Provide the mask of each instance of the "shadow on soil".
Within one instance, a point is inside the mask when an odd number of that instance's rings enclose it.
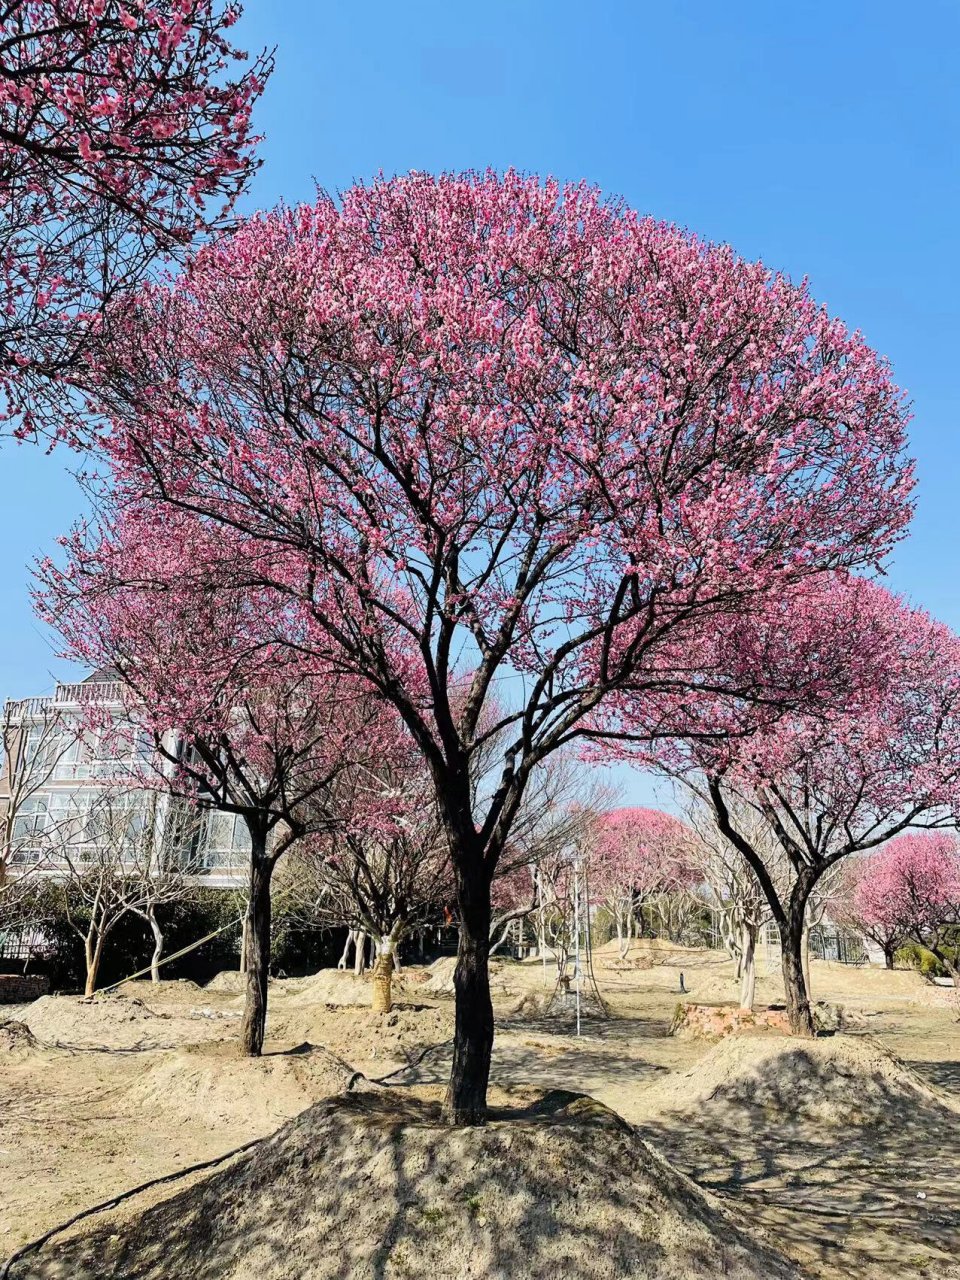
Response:
[[[794,1280],[795,1270],[764,1247],[747,1243],[745,1237],[639,1143],[633,1130],[607,1109],[579,1095],[556,1090],[533,1105],[495,1112],[485,1129],[443,1129],[438,1105],[382,1089],[319,1102],[238,1162],[121,1225],[99,1225],[95,1234],[63,1243],[14,1266],[10,1280],[159,1280],[175,1276],[201,1280],[257,1275],[265,1280],[376,1280],[429,1275],[434,1280],[466,1275],[547,1279],[558,1276],[703,1276],[734,1273],[748,1280]]]
[[[937,1264],[937,1276],[960,1274],[940,1267],[960,1258],[960,1114],[918,1088],[907,1087],[878,1073],[853,1081],[815,1058],[804,1055],[802,1068],[779,1080],[774,1072],[760,1072],[756,1082],[738,1081],[733,1088],[719,1088],[702,1106],[639,1129],[678,1168],[706,1188],[727,1198],[770,1230],[772,1240],[802,1260],[842,1266],[844,1275],[902,1275],[902,1268]],[[956,1084],[956,1063],[915,1063],[930,1085]]]

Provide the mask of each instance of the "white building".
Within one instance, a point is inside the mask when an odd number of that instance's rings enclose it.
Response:
[[[152,742],[123,724],[122,685],[108,672],[99,672],[78,683],[59,683],[52,695],[9,702],[4,706],[0,776],[0,865],[11,877],[29,868],[56,875],[59,849],[67,848],[70,861],[76,865],[89,860],[103,837],[104,806],[107,793],[115,829],[119,809],[132,841],[169,801],[136,785],[135,779],[152,764]],[[211,887],[243,883],[250,842],[241,817],[209,810],[194,814],[184,828],[183,846],[177,856]],[[88,710],[95,704],[103,728],[90,729]],[[129,789],[123,786],[123,778],[130,777]]]

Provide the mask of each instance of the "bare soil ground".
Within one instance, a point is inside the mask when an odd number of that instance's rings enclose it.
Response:
[[[409,1152],[408,1187],[379,1188],[347,1175],[299,1240],[290,1221],[288,1271],[263,1269],[277,1238],[252,1262],[217,1271],[213,1260],[135,1272],[119,1243],[108,1261],[81,1244],[62,1255],[63,1237],[13,1276],[166,1276],[289,1278],[329,1274],[298,1267],[325,1231],[351,1244],[354,1270],[329,1270],[330,1276],[470,1275],[484,1278],[536,1275],[712,1276],[729,1263],[733,1274],[774,1276],[765,1243],[752,1253],[744,1242],[755,1228],[805,1275],[821,1277],[960,1277],[960,1024],[952,991],[931,988],[916,974],[814,963],[814,997],[849,1010],[857,1030],[803,1044],[758,1030],[715,1041],[667,1035],[678,1002],[721,1003],[736,996],[731,965],[718,953],[636,944],[623,962],[613,947],[597,953],[597,979],[612,1017],[586,1016],[579,1039],[572,1032],[572,1010],[544,1013],[554,976],[535,962],[499,964],[493,981],[498,1028],[493,1067],[494,1097],[512,1109],[533,1155],[525,1195],[543,1199],[545,1183],[533,1166],[561,1160],[569,1115],[544,1150],[537,1100],[553,1089],[589,1093],[670,1161],[677,1240],[692,1230],[705,1252],[684,1254],[660,1241],[619,1270],[589,1270],[596,1250],[624,1235],[624,1183],[655,1167],[645,1146],[631,1146],[622,1170],[611,1167],[604,1192],[596,1180],[570,1190],[584,1224],[581,1231],[557,1202],[519,1233],[529,1247],[529,1267],[491,1230],[441,1204],[417,1189],[417,1168],[436,1168],[441,1137]],[[394,1011],[380,1016],[368,1009],[369,982],[336,971],[271,983],[267,1051],[261,1061],[240,1060],[234,1049],[243,997],[232,974],[201,990],[191,983],[134,983],[91,1004],[56,996],[0,1013],[26,1026],[0,1036],[0,1257],[79,1211],[148,1180],[231,1151],[306,1112],[325,1151],[367,1126],[379,1134],[441,1133],[432,1114],[410,1117],[442,1096],[454,1016],[447,961],[428,968],[407,968],[396,984]],[[147,1212],[160,1233],[169,1197],[186,1196],[184,1212],[200,1212],[212,1178],[277,1178],[277,1167],[250,1164],[259,1147],[217,1170],[147,1192],[117,1211],[121,1225]],[[355,1069],[390,1086],[374,1120],[349,1109],[306,1110],[346,1085]],[[471,1243],[460,1270],[442,1272],[432,1261],[448,1230]],[[268,1240],[270,1219],[289,1190],[250,1205],[249,1239]],[[358,1242],[386,1224],[405,1247],[372,1260]],[[638,1192],[662,1219],[667,1175],[658,1164]],[[548,1221],[578,1255],[566,1264],[537,1240]],[[469,1155],[482,1163],[491,1187],[499,1186],[502,1142]],[[767,976],[761,960],[758,1005],[783,998],[775,963]],[[395,1197],[373,1216],[354,1218],[371,1194]],[[301,1150],[307,1129],[282,1129],[287,1154]],[[103,1226],[102,1214],[73,1229],[79,1239]],[[597,1158],[613,1141],[602,1122]],[[525,1222],[519,1202],[497,1209]]]

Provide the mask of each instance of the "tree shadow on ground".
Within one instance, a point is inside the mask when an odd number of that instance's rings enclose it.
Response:
[[[787,1280],[798,1275],[791,1266],[745,1236],[642,1144],[633,1130],[611,1112],[585,1097],[557,1091],[529,1105],[495,1110],[487,1127],[476,1129],[445,1129],[437,1105],[390,1090],[380,1089],[333,1098],[311,1108],[231,1166],[125,1222],[101,1223],[95,1233],[49,1248],[12,1267],[11,1280],[158,1280],[175,1276],[203,1280],[257,1276],[267,1280],[388,1280],[427,1275],[438,1280],[471,1274],[545,1280],[561,1276],[595,1277],[735,1274],[746,1280]]]
[[[521,1023],[509,1023],[497,1032],[491,1067],[491,1082],[503,1088],[574,1089],[587,1092],[615,1093],[618,1088],[633,1088],[665,1075],[670,1069],[639,1056],[627,1040],[618,1036],[614,1023],[601,1020],[584,1027],[584,1034],[576,1038],[550,1019],[526,1019]],[[390,1075],[389,1082],[396,1085],[445,1085],[449,1078],[452,1059],[452,1042],[447,1042],[420,1052],[410,1050],[411,1064]]]
[[[741,1078],[731,1087],[720,1088],[701,1106],[673,1114],[639,1129],[672,1163],[704,1187],[727,1198],[770,1231],[774,1243],[801,1261],[841,1267],[843,1275],[894,1276],[933,1263],[938,1277],[960,1273],[943,1267],[960,1258],[960,1113],[924,1090],[878,1072],[850,1078],[813,1055],[800,1054],[803,1067],[778,1076],[776,1064],[760,1071],[756,1080]],[[957,1068],[952,1064],[927,1064],[930,1083],[937,1083],[937,1067]]]

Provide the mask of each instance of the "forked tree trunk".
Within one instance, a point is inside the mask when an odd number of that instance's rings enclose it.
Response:
[[[782,966],[787,1012],[791,1034],[806,1037],[813,1037],[815,1032],[810,1005],[809,993],[803,969],[804,917],[808,894],[798,893],[796,887],[790,902],[786,919],[779,926],[781,940]]]
[[[154,948],[151,958],[150,970],[152,983],[159,983],[160,979],[159,966],[164,946],[164,936],[156,916],[155,907],[151,904],[148,910],[147,915],[154,940]]]
[[[343,951],[337,965],[338,971],[345,971],[349,962],[351,948],[355,948],[358,941],[358,931],[354,929],[348,929]]]
[[[85,937],[85,981],[84,994],[87,998],[92,997],[96,989],[97,978],[102,958],[105,938],[103,933],[96,934],[91,932]]]
[[[454,975],[456,1002],[454,1048],[450,1080],[444,1104],[444,1115],[454,1125],[482,1124],[486,1118],[486,1101],[494,1034],[494,1022],[488,970],[491,909],[489,877],[483,868],[462,865],[457,868],[460,929],[457,962]]]
[[[250,895],[245,923],[246,943],[245,950],[246,962],[245,1003],[240,1034],[242,1053],[247,1056],[257,1056],[261,1054],[265,1033],[270,954],[271,914],[271,897],[270,890],[273,865],[266,853],[266,831],[251,827]]]
[[[886,970],[893,970],[895,966],[896,943],[892,944],[887,944],[882,947],[883,951]]]
[[[756,983],[756,952],[757,932],[756,928],[745,923],[742,932],[742,944],[740,952],[741,964],[740,1009],[748,1011],[752,1011],[755,1001]]]

